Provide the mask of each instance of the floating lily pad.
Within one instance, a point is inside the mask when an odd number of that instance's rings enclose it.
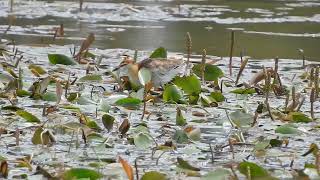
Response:
[[[165,174],[155,171],[148,171],[150,172],[146,172],[142,177],[141,180],[166,180],[167,178]]]
[[[226,99],[225,98],[222,94],[221,92],[212,92],[210,93],[210,97],[211,97],[217,101],[218,102],[222,102]]]
[[[298,129],[292,125],[290,124],[284,124],[286,125],[282,125],[276,128],[275,131],[276,133],[285,134],[298,134],[300,133]]]
[[[173,80],[173,83],[182,89],[186,94],[191,95],[198,95],[201,91],[201,83],[199,79],[194,75],[189,75],[191,76],[177,77]]]
[[[229,179],[229,178],[231,174],[231,172],[229,170],[220,168],[218,169],[217,169],[208,173],[202,177],[201,176],[201,180],[224,180]]]
[[[214,65],[210,64],[205,64],[204,80],[205,79],[207,81],[217,81],[219,77],[220,78],[223,77],[224,74],[222,70],[218,67]],[[200,64],[195,64],[192,69],[195,74],[199,77],[203,76],[202,75],[201,68],[202,70],[202,65]]]
[[[150,70],[146,68],[141,68],[138,73],[138,77],[141,84],[144,86],[151,81],[152,75]]]
[[[238,94],[252,94],[256,93],[256,90],[253,88],[237,88],[239,89],[235,89],[231,91],[231,93]]]
[[[238,169],[240,172],[248,177],[249,175],[252,178],[265,177],[269,176],[268,171],[263,168],[260,166],[254,163],[248,162],[241,162],[238,167]],[[251,174],[248,174],[249,173]]]
[[[92,81],[102,81],[102,76],[97,74],[91,74],[84,76],[79,79],[79,82]]]
[[[165,48],[161,47],[160,47],[155,50],[153,52],[150,56],[150,58],[167,58],[167,50]]]
[[[37,117],[30,113],[26,111],[22,110],[18,110],[17,112],[16,110],[16,114],[23,118],[28,122],[37,122],[37,123],[41,121],[37,118]]]
[[[75,168],[68,170],[64,172],[62,177],[64,180],[77,179],[85,179],[96,180],[102,178],[103,176],[102,174],[96,171],[90,169],[80,168]]]
[[[288,114],[286,119],[287,119],[294,122],[299,123],[305,123],[312,122],[312,119],[310,118],[306,115],[300,112],[291,112]]]
[[[139,108],[141,101],[141,100],[134,98],[129,97],[127,98],[123,98],[116,101],[115,104],[121,106],[132,109],[136,109]]]
[[[163,100],[166,102],[174,102],[179,103],[184,102],[182,91],[175,85],[167,85],[164,90],[163,95]]]
[[[114,121],[115,121],[115,118],[112,116],[108,114],[104,114],[102,117],[102,121],[105,128],[110,132],[112,130]]]
[[[56,64],[71,65],[76,65],[77,63],[71,58],[65,55],[61,54],[48,54],[48,58],[50,63],[55,65]]]
[[[174,134],[173,138],[176,142],[180,144],[187,143],[189,142],[189,138],[187,134],[185,134],[187,133],[181,130],[176,130],[175,134]]]
[[[141,133],[137,134],[134,138],[134,143],[137,148],[141,149],[145,149],[149,148],[152,144],[152,142],[153,142],[149,136],[143,133]]]

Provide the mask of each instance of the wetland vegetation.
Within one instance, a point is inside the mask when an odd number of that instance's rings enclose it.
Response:
[[[320,58],[318,50],[319,38],[320,4],[317,0],[295,1],[171,1],[164,0],[110,1],[16,1],[0,0],[0,28],[1,34],[0,57],[0,177],[11,179],[139,179],[147,180],[162,179],[320,179],[320,152],[318,148],[320,140],[319,65],[316,61]]]

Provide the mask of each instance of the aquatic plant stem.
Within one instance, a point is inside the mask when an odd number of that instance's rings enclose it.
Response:
[[[83,4],[84,0],[79,0],[79,4],[80,12],[82,12],[83,6]]]
[[[141,120],[141,122],[144,118],[146,110],[146,98],[147,94],[146,85],[144,89],[143,102],[143,110]]]
[[[203,84],[205,84],[205,73],[206,59],[206,49],[203,49],[202,59],[201,66],[201,79]]]
[[[269,98],[271,83],[270,84],[271,80],[271,73],[268,72],[264,66],[265,83],[265,103],[270,117],[272,121],[274,121],[274,117],[273,117],[269,103]]]
[[[311,111],[310,109],[311,117],[313,120],[315,119],[314,114],[314,108],[315,94],[315,90],[314,86],[311,90],[310,97],[310,102],[311,108],[310,106]]]
[[[317,66],[315,70],[314,80],[315,92],[315,98],[316,100],[319,96],[319,66]]]
[[[241,75],[246,66],[248,62],[249,58],[245,58],[242,62],[240,66],[239,71],[236,78],[235,85],[237,85]]]
[[[209,145],[211,156],[211,161],[213,165],[214,163],[214,156],[213,149],[211,143],[209,143]]]
[[[234,35],[235,33],[232,29],[231,34],[231,38],[230,47],[229,58],[230,56],[229,61],[229,73],[231,77],[232,75],[232,60],[234,45],[234,38],[235,40]]]
[[[308,87],[312,87],[314,80],[314,68],[311,68],[310,72],[309,79]]]
[[[136,173],[136,179],[139,180],[139,176],[138,167],[138,162],[137,164],[138,158],[136,158],[134,162],[134,165]]]
[[[189,65],[191,53],[192,42],[190,33],[188,32],[187,31],[186,38],[186,45],[187,55],[187,59],[185,71],[185,76],[187,76],[188,72]]]

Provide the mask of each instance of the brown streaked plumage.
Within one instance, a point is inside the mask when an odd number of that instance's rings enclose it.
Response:
[[[171,81],[175,76],[182,72],[185,66],[185,64],[183,60],[177,59],[172,59],[152,58],[148,58],[144,60],[137,63],[136,63],[132,60],[125,59],[121,62],[119,66],[114,69],[119,71],[119,77],[127,75],[132,83],[134,83],[138,85],[141,85],[139,81],[138,74],[138,73],[141,68],[145,68],[149,70],[152,74],[152,76],[151,80],[153,84],[153,86],[157,87],[162,86],[167,83]]]

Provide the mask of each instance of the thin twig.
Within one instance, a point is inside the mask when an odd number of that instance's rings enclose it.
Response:
[[[235,34],[233,30],[231,32],[231,38],[230,47],[229,58],[230,56],[229,61],[229,73],[231,77],[232,75],[232,60],[234,45],[234,38],[235,40],[234,35]]]

